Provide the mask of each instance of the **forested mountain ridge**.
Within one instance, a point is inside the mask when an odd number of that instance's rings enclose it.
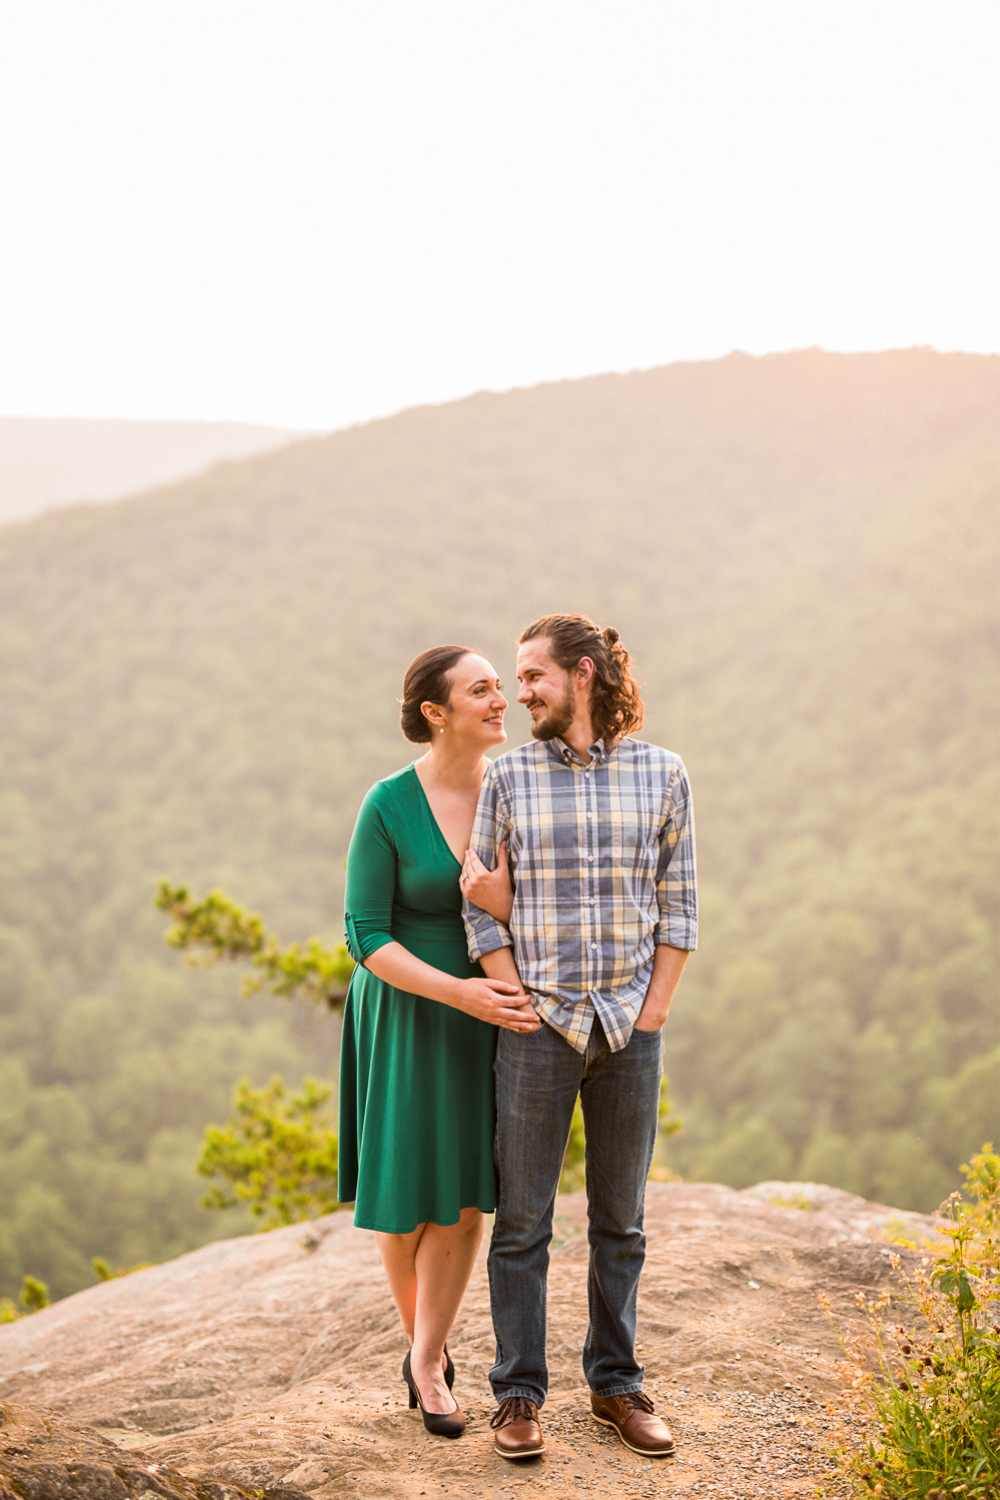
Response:
[[[228,1084],[240,1073],[330,1065],[326,1033],[273,1001],[237,1002],[232,975],[188,975],[165,951],[150,897],[160,874],[222,888],[263,912],[281,936],[338,935],[344,853],[362,791],[413,756],[395,725],[401,672],[418,649],[448,639],[478,644],[509,675],[517,629],[539,612],[579,608],[619,627],[645,683],[648,737],[684,755],[695,784],[704,908],[701,951],[689,967],[667,1035],[667,1063],[685,1130],[673,1152],[681,1170],[742,1185],[762,1177],[812,1176],[906,1207],[928,1207],[954,1182],[957,1163],[995,1130],[996,729],[997,359],[918,350],[876,355],[747,356],[469,398],[310,441],[109,507],[80,507],[0,532],[0,1048],[8,1074],[0,1194],[13,1208],[0,1227],[0,1293],[25,1269],[77,1286],[93,1253],[130,1260],[171,1253],[205,1235],[185,1174],[199,1126],[224,1112]],[[517,704],[507,714],[512,743],[527,737]]]
[[[183,479],[225,459],[243,458],[285,445],[304,433],[240,423],[0,416],[0,524],[36,515],[50,508],[77,502],[118,499],[158,485]]]

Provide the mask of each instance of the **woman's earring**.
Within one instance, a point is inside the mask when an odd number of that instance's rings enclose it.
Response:
[[[444,726],[441,726],[439,732],[444,733]]]

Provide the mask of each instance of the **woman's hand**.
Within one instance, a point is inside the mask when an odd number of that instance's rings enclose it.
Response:
[[[489,872],[474,850],[467,850],[460,879],[460,888],[464,897],[503,925],[509,925],[513,904],[513,894],[507,857],[506,841],[499,846],[496,869]]]
[[[517,986],[505,981],[486,978],[471,978],[460,982],[461,994],[459,1008],[480,1020],[517,1032],[532,1032],[539,1029],[540,1023],[524,991]]]
[[[422,996],[456,1008],[490,1024],[521,1032],[532,1032],[539,1029],[540,1023],[521,984],[509,949],[502,949],[499,961],[491,953],[483,956],[488,961],[508,963],[509,978],[482,977],[462,979],[433,967],[409,952],[399,942],[393,941],[376,950],[365,962],[365,967],[379,978],[408,994]]]

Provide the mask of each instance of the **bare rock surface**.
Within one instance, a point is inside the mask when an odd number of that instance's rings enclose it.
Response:
[[[560,1497],[599,1491],[609,1497],[670,1493],[742,1497],[813,1494],[828,1469],[822,1446],[837,1343],[817,1300],[825,1291],[842,1326],[852,1317],[857,1291],[873,1293],[890,1283],[892,1248],[934,1240],[934,1220],[878,1206],[822,1185],[767,1183],[740,1193],[718,1185],[650,1184],[647,1196],[648,1253],[639,1302],[639,1344],[649,1390],[675,1430],[677,1457],[654,1464],[637,1456],[591,1419],[579,1358],[586,1326],[586,1208],[583,1194],[558,1199],[549,1284],[550,1395],[544,1413],[548,1452],[539,1460],[512,1466],[493,1453],[488,1423],[492,1403],[487,1378],[494,1350],[483,1254],[449,1345],[458,1371],[456,1394],[472,1421],[459,1442],[432,1438],[407,1408],[399,1369],[406,1347],[384,1280],[372,1234],[354,1228],[346,1212],[259,1236],[217,1242],[171,1262],[87,1290],[0,1330],[0,1399],[29,1409],[55,1432],[88,1426],[92,1442],[114,1442],[117,1459],[166,1466],[195,1495],[211,1484],[278,1493],[282,1488],[326,1496],[493,1496],[529,1485]]]
[[[144,1500],[259,1500],[240,1487],[210,1482],[192,1482],[167,1463],[147,1462],[136,1454],[122,1453],[116,1444],[92,1430],[63,1423],[57,1425],[42,1415],[0,1402],[0,1500]],[[277,1487],[261,1492],[267,1500],[308,1500],[307,1496],[292,1489]]]

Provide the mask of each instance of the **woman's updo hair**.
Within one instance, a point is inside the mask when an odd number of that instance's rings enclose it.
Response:
[[[454,645],[447,645],[430,649],[420,654],[408,667],[404,680],[400,716],[402,732],[407,740],[414,743],[429,742],[432,737],[432,727],[421,711],[421,703],[430,702],[445,707],[449,706],[452,686],[450,674],[458,662],[466,655],[475,654],[474,648]]]

